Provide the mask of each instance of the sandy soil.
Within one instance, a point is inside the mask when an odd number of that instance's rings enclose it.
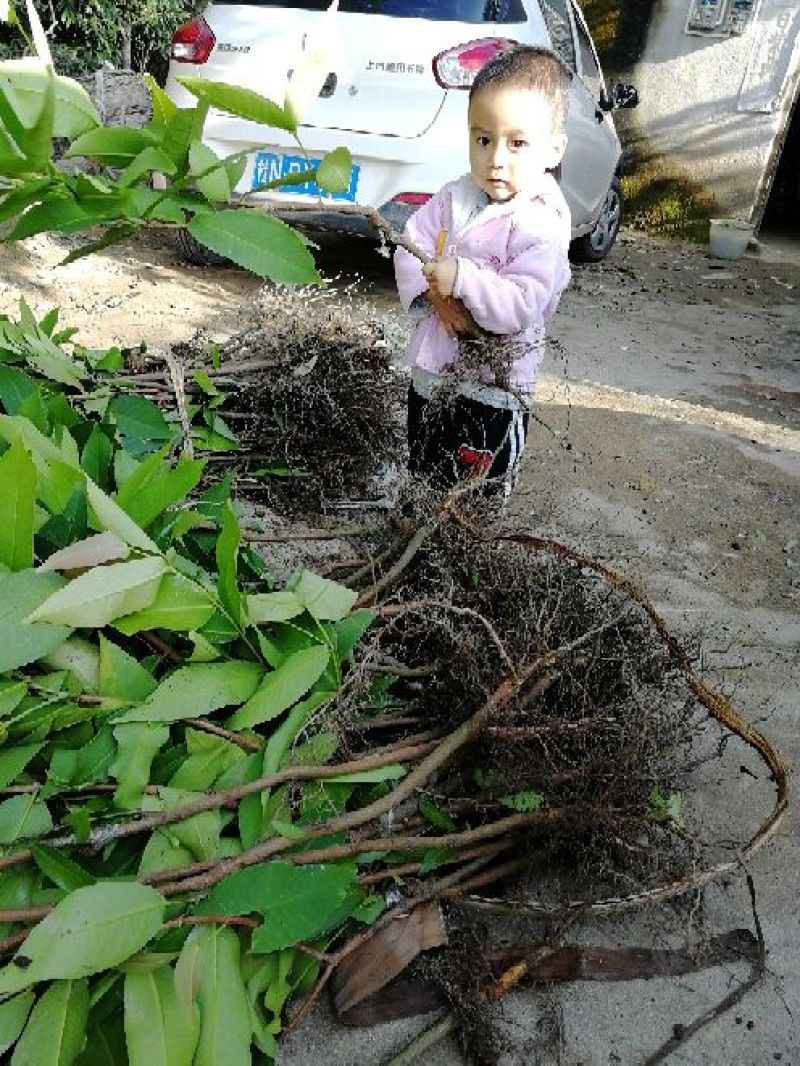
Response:
[[[675,629],[699,643],[700,665],[793,762],[798,756],[797,712],[800,689],[800,268],[753,259],[723,265],[690,246],[660,244],[626,233],[604,265],[577,268],[552,332],[560,344],[546,362],[523,480],[513,505],[519,521],[593,553],[643,584]],[[80,327],[80,339],[90,345],[133,344],[142,338],[155,347],[186,338],[199,326],[221,339],[235,331],[260,282],[236,270],[205,270],[183,266],[165,238],[152,238],[55,270],[64,247],[42,236],[19,248],[0,247],[0,312],[12,312],[21,294],[38,313],[59,305],[64,323]],[[501,1011],[510,1044],[506,1063],[635,1063],[728,991],[727,974],[715,972],[687,979],[606,986],[574,985],[555,997],[522,993],[505,1002]],[[674,1054],[675,1063],[800,1063],[796,1015],[800,1007],[800,932],[795,888],[800,846],[793,820],[752,866],[768,946],[770,977],[738,1006]],[[425,1022],[421,1019],[358,1032],[331,1025],[323,1008],[285,1045],[283,1064],[380,1064]],[[734,826],[755,826],[771,800],[762,769],[740,749],[698,796]],[[393,304],[392,276],[370,242],[324,238],[321,261],[328,275],[362,273],[371,297],[382,307]],[[742,878],[706,893],[705,916],[719,930],[752,923]],[[648,942],[647,926],[625,921],[598,927],[593,942]],[[455,1044],[444,1042],[426,1056],[427,1066],[461,1062]]]

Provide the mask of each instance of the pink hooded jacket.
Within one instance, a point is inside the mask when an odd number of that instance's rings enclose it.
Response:
[[[453,295],[462,300],[480,326],[493,333],[524,341],[524,354],[513,363],[510,384],[515,391],[531,393],[543,354],[544,325],[552,316],[571,275],[567,256],[571,230],[569,209],[555,180],[545,173],[537,187],[504,203],[490,203],[474,215],[481,193],[468,174],[446,185],[409,219],[405,233],[432,257],[454,256],[457,260],[457,273]],[[437,314],[431,309],[417,324],[406,356],[411,367],[439,375],[458,360],[458,339],[449,336]],[[406,309],[429,287],[418,259],[399,247],[394,259],[399,298]],[[493,380],[487,367],[482,379],[488,385]]]

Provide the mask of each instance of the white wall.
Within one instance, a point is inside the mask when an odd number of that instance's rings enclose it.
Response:
[[[758,222],[763,209],[771,173],[778,156],[781,139],[800,80],[800,0],[762,0],[747,31],[741,36],[717,37],[688,35],[685,29],[690,0],[660,0],[652,18],[643,55],[631,78],[641,93],[636,121],[655,149],[715,196],[722,214]]]

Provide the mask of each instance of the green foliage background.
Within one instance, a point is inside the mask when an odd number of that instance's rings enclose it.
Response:
[[[159,79],[165,73],[170,40],[175,28],[203,5],[195,0],[121,0],[115,3],[104,0],[36,0],[35,5],[50,40],[56,69],[63,74],[74,76],[89,73],[108,63],[120,68],[123,64],[123,42],[128,33],[131,39],[133,69],[148,70]],[[0,26],[0,59],[14,58],[24,53],[24,43],[13,27]]]

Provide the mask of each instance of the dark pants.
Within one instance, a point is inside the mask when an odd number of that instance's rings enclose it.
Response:
[[[477,477],[485,477],[489,483],[487,487],[509,494],[514,484],[528,429],[528,413],[493,407],[458,395],[444,399],[426,400],[411,386],[409,390],[408,415],[409,471],[427,480],[437,488],[446,489],[461,481]]]

